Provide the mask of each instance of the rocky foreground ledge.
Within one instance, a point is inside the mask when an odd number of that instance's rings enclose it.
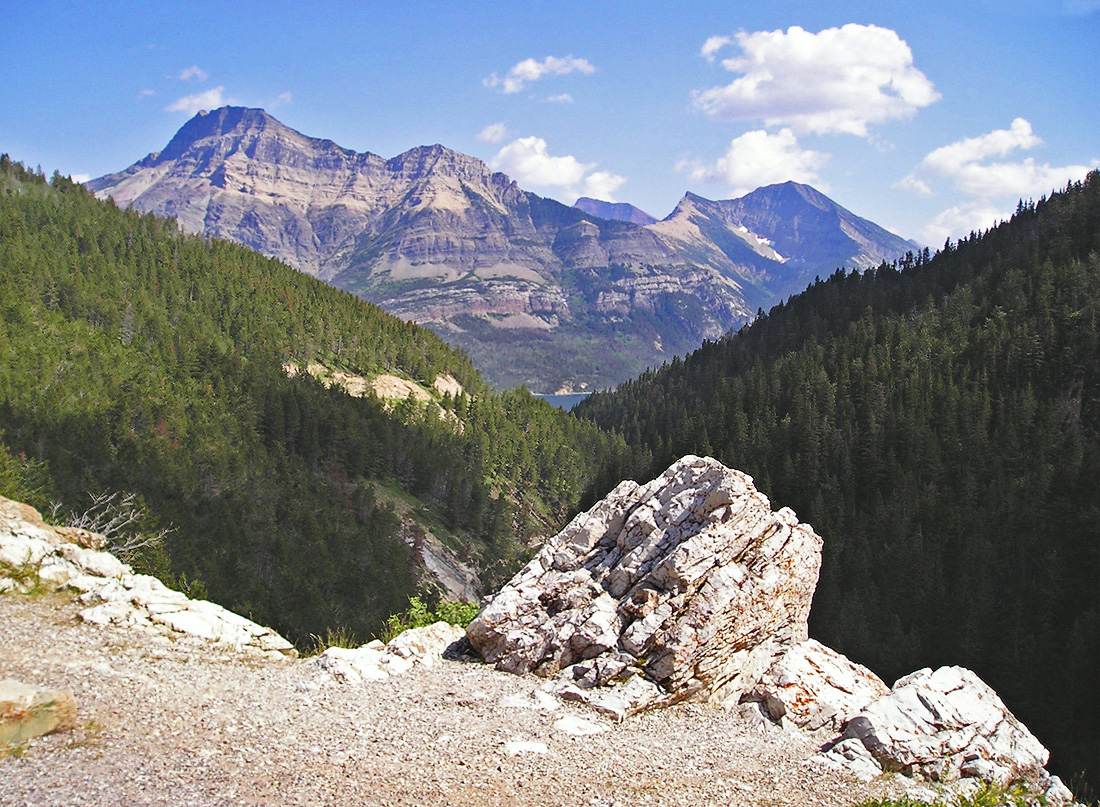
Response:
[[[1021,785],[1051,805],[1072,801],[1072,793],[1044,769],[1050,754],[975,673],[958,667],[916,671],[889,688],[869,670],[808,638],[807,621],[821,563],[822,539],[787,507],[775,512],[750,477],[709,458],[687,456],[645,486],[625,481],[588,512],[578,516],[493,598],[467,629],[468,640],[484,660],[505,671],[534,674],[553,680],[561,697],[584,702],[618,719],[676,702],[695,701],[758,710],[764,718],[815,734],[823,749],[817,760],[867,778],[899,772],[915,781],[965,792],[980,784]]]
[[[110,553],[98,550],[105,544],[103,537],[83,530],[47,525],[36,510],[24,504],[0,497],[0,590],[26,591],[30,589],[46,587],[78,591],[80,602],[86,606],[79,615],[83,621],[104,625],[115,624],[160,636],[183,635],[227,646],[238,650],[296,656],[297,652],[291,643],[271,629],[261,626],[214,603],[191,599],[180,592],[169,589],[155,577],[133,573],[133,569]]]
[[[624,483],[555,538],[489,603],[467,631],[440,624],[354,649],[331,648],[318,658],[294,660],[288,641],[212,603],[194,602],[96,550],[97,536],[48,526],[25,505],[0,499],[0,678],[74,695],[76,716],[66,704],[63,732],[33,739],[0,759],[0,804],[310,804],[649,805],[746,804],[850,805],[865,799],[907,795],[933,802],[971,791],[981,782],[1021,782],[1052,806],[1072,800],[1068,789],[1043,769],[1048,753],[975,674],[957,667],[918,671],[889,687],[867,669],[806,637],[806,620],[820,563],[821,540],[788,509],[775,512],[749,478],[710,459],[686,457],[648,485]]]

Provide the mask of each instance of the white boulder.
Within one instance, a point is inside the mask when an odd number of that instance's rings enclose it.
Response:
[[[506,671],[559,677],[591,692],[587,700],[619,718],[653,705],[677,701],[737,698],[750,691],[780,653],[807,638],[806,622],[820,566],[822,540],[786,507],[776,512],[747,476],[712,459],[686,456],[645,486],[625,481],[586,513],[579,515],[492,599],[466,631],[471,645],[487,661]],[[619,683],[614,693],[596,689]]]
[[[801,728],[812,731],[824,729],[834,732],[840,731],[844,724],[872,702],[890,692],[889,687],[873,672],[811,638],[793,647],[777,659],[745,699],[761,703],[769,717],[776,721],[788,720]]]
[[[397,636],[387,646],[376,639],[357,648],[330,647],[312,661],[317,667],[339,679],[349,683],[361,683],[368,681],[381,680],[406,673],[417,664],[428,667],[438,662],[448,647],[461,639],[465,633],[462,627],[439,621],[431,625],[407,630]]]
[[[858,741],[884,770],[944,784],[956,789],[978,780],[1001,786],[1021,784],[1050,804],[1061,805],[1073,797],[1057,777],[1050,776],[1044,768],[1049,756],[1047,749],[1010,712],[995,691],[970,670],[952,665],[934,670],[923,669],[897,680],[891,692],[873,701],[848,722],[841,739],[825,755],[839,764],[844,757],[862,767],[866,762],[853,752],[852,741]]]

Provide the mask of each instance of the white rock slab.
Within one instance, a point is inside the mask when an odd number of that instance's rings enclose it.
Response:
[[[297,656],[293,645],[275,632],[211,602],[190,599],[180,592],[171,590],[155,577],[133,574],[132,568],[109,553],[73,544],[70,539],[78,537],[89,542],[102,544],[103,538],[80,531],[46,526],[37,512],[25,505],[0,497],[0,561],[17,568],[32,565],[40,580],[80,592],[80,601],[88,607],[80,611],[81,618],[88,623],[160,630],[163,635],[183,635],[233,648],[277,655]]]

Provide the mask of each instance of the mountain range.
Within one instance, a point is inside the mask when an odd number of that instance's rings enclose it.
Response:
[[[688,193],[667,218],[658,222],[632,206],[581,199],[575,208],[529,193],[482,161],[438,145],[416,147],[391,159],[346,149],[331,141],[304,136],[260,109],[227,107],[195,115],[165,146],[122,171],[86,183],[99,196],[142,211],[175,217],[183,230],[236,241],[370,301],[407,320],[426,325],[469,354],[484,376],[499,388],[523,384],[536,391],[570,391],[608,387],[747,322],[759,308],[771,305],[838,267],[862,270],[920,248],[847,210],[810,187],[791,182],[759,189],[739,199],[716,202]]]

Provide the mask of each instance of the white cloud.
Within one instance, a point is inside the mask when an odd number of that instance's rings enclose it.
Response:
[[[726,36],[710,36],[704,43],[699,54],[708,60],[713,63],[716,52],[724,47],[733,43],[733,39]]]
[[[990,158],[1004,158],[1019,150],[1029,150],[1042,144],[1042,140],[1033,132],[1031,124],[1023,118],[1015,118],[1008,129],[995,130],[977,137],[963,139],[934,150],[926,156],[913,172],[900,182],[898,186],[913,188],[919,191],[931,189],[920,177],[938,177],[950,180],[958,191],[979,199],[1040,195],[1063,186],[1070,180],[1083,178],[1088,171],[1097,164],[1055,167],[1047,163],[1040,164],[1030,157],[1017,161],[997,161]]]
[[[191,115],[203,110],[211,110],[223,106],[231,101],[224,96],[224,87],[220,86],[198,94],[183,97],[166,107],[166,111],[175,112],[185,112]]]
[[[87,182],[92,178],[91,175],[82,173],[70,174],[70,179],[74,182],[83,184],[83,183]]]
[[[574,103],[573,97],[568,93],[564,93],[556,95],[549,96],[545,99],[547,102],[554,103],[565,103],[570,104]]]
[[[486,126],[476,137],[477,141],[491,143],[501,143],[507,135],[507,128],[504,123],[498,122]]]
[[[678,170],[687,171],[692,180],[729,186],[736,197],[762,186],[789,181],[817,184],[819,188],[826,188],[819,182],[817,171],[829,160],[829,155],[801,148],[794,133],[785,127],[774,135],[762,130],[750,131],[732,140],[726,154],[710,166],[696,161],[683,161],[676,166]]]
[[[284,91],[277,96],[276,98],[268,107],[272,109],[292,103],[293,99],[293,94],[289,91]]]
[[[550,186],[571,187],[580,183],[585,174],[596,165],[582,163],[571,156],[557,157],[549,155],[546,140],[533,136],[518,139],[503,147],[492,160],[490,164],[493,169],[505,172],[520,183],[538,186]]]
[[[583,163],[570,155],[554,156],[549,153],[546,141],[541,138],[532,136],[518,139],[501,148],[489,164],[494,170],[503,171],[523,186],[558,189],[560,196],[573,199],[583,194],[608,201],[614,201],[611,196],[627,179],[605,171],[593,171],[596,163]]]
[[[209,76],[207,72],[195,65],[184,69],[176,78],[181,81],[186,81],[196,77],[200,82],[206,80]]]
[[[138,93],[137,98],[140,99],[156,95],[156,91],[149,89],[144,89]]]
[[[491,88],[501,87],[503,94],[512,94],[520,91],[528,84],[549,75],[563,75],[575,72],[579,72],[587,75],[595,72],[596,68],[585,59],[569,55],[565,57],[547,57],[540,62],[532,58],[525,59],[515,65],[501,78],[496,72],[482,81],[485,86]]]
[[[606,171],[597,171],[590,174],[585,178],[581,195],[604,201],[614,202],[613,194],[626,182],[626,178]]]
[[[912,190],[923,196],[927,196],[932,195],[932,191],[929,185],[925,182],[917,178],[914,174],[910,174],[898,182],[894,184],[893,188],[904,190]]]
[[[925,195],[933,194],[933,180],[947,180],[957,192],[970,198],[936,215],[924,228],[921,234],[927,244],[940,244],[948,237],[964,237],[972,231],[980,232],[1009,217],[1017,201],[1022,197],[1034,197],[1060,189],[1069,181],[1081,179],[1093,168],[1100,166],[1100,160],[1094,159],[1090,165],[1053,166],[1048,163],[1039,163],[1033,158],[1005,159],[1016,153],[1041,146],[1043,142],[1026,119],[1015,118],[1008,129],[1000,129],[975,137],[962,139],[936,149],[929,153],[912,172],[893,186]]]
[[[972,232],[981,232],[1011,217],[1011,211],[1007,212],[991,205],[979,203],[972,203],[952,207],[935,216],[921,231],[921,237],[925,244],[938,246],[943,245],[948,238],[958,239],[967,236]]]
[[[892,29],[850,23],[840,28],[828,28],[815,35],[795,25],[784,31],[738,32],[734,38],[742,53],[721,63],[727,70],[741,75],[728,85],[694,92],[694,105],[712,117],[734,120],[763,119],[765,126],[787,125],[796,131],[820,133],[835,132],[868,136],[868,125],[911,117],[917,110],[940,99],[932,83],[914,66],[910,47]],[[705,42],[701,54],[710,59],[724,43],[722,37],[712,37]]]

